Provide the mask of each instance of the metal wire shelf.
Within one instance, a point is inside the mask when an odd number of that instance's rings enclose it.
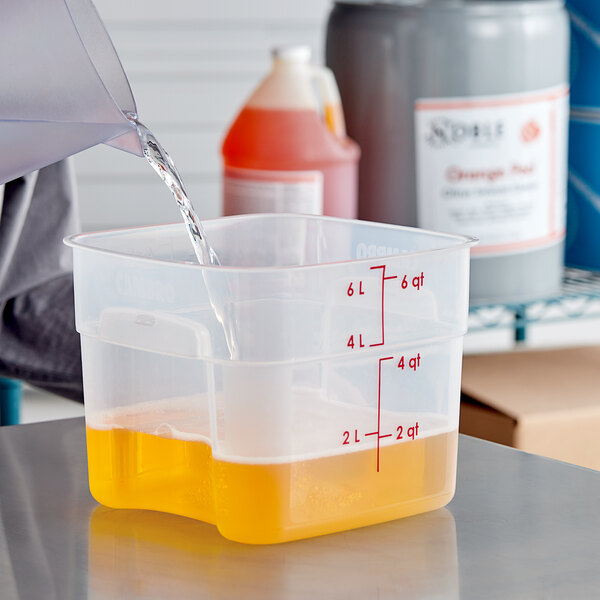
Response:
[[[515,332],[515,341],[525,341],[527,325],[542,323],[557,323],[572,319],[600,318],[600,273],[567,267],[564,272],[562,288],[560,295],[524,303],[495,304],[475,305],[470,307],[469,322],[469,331],[474,332],[488,330],[495,328],[513,328]]]

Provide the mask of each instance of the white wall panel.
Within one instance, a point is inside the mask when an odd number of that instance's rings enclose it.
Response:
[[[165,133],[160,135],[160,140],[176,163],[185,183],[188,177],[195,175],[217,175],[221,171],[220,152],[222,133],[220,129],[192,128],[188,131],[181,131],[165,127]],[[134,180],[146,180],[154,177],[159,181],[145,159],[124,152],[105,145],[99,145],[77,155],[77,176],[80,183],[100,182],[109,175]]]
[[[201,218],[215,218],[221,211],[221,170],[220,147],[227,128],[251,92],[268,70],[270,63],[270,51],[275,45],[304,43],[311,46],[315,63],[323,63],[324,31],[327,15],[332,5],[328,0],[306,0],[302,2],[289,2],[274,0],[234,0],[214,1],[172,0],[168,3],[156,0],[94,0],[118,52],[135,96],[140,120],[150,127],[175,161]],[[83,228],[87,230],[175,221],[179,218],[176,205],[158,178],[144,160],[109,147],[99,146],[79,154],[75,160]]]
[[[145,181],[134,181],[117,178],[113,180],[108,180],[101,185],[94,183],[80,185],[80,194],[85,196],[88,201],[81,203],[81,213],[82,221],[88,224],[87,230],[99,230],[148,225],[160,223],[181,222],[180,213],[168,190],[157,177],[149,178]],[[221,206],[220,196],[221,182],[217,179],[194,179],[187,186],[188,192],[193,198],[198,213],[203,220],[220,216]]]
[[[166,3],[162,0],[95,0],[95,4],[102,17],[109,25],[115,22],[126,22],[136,24],[151,22],[159,22],[166,23],[183,21],[204,23],[214,21],[246,24],[267,22],[272,24],[321,21],[331,3],[320,0],[199,0],[170,0]]]

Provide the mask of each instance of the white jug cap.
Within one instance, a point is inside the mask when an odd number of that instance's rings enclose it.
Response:
[[[289,46],[281,46],[273,48],[272,55],[274,60],[281,60],[287,62],[309,63],[311,56],[311,48],[306,45],[291,45]]]

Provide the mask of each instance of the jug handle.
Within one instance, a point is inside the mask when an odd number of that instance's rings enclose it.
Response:
[[[323,115],[325,124],[335,137],[342,139],[346,138],[346,131],[344,115],[338,87],[333,73],[329,68],[318,66],[312,68],[312,76],[316,83],[323,109]]]

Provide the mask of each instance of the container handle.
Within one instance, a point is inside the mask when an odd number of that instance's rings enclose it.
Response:
[[[346,131],[344,115],[338,87],[333,72],[327,67],[316,66],[312,68],[312,76],[316,83],[323,109],[324,120],[327,127],[335,137],[342,139],[346,138]]]
[[[111,307],[103,310],[100,316],[98,332],[98,339],[105,342],[154,353],[167,354],[188,358],[205,358],[211,356],[211,342],[209,330],[200,323],[175,315],[158,311],[147,311],[124,307]]]

